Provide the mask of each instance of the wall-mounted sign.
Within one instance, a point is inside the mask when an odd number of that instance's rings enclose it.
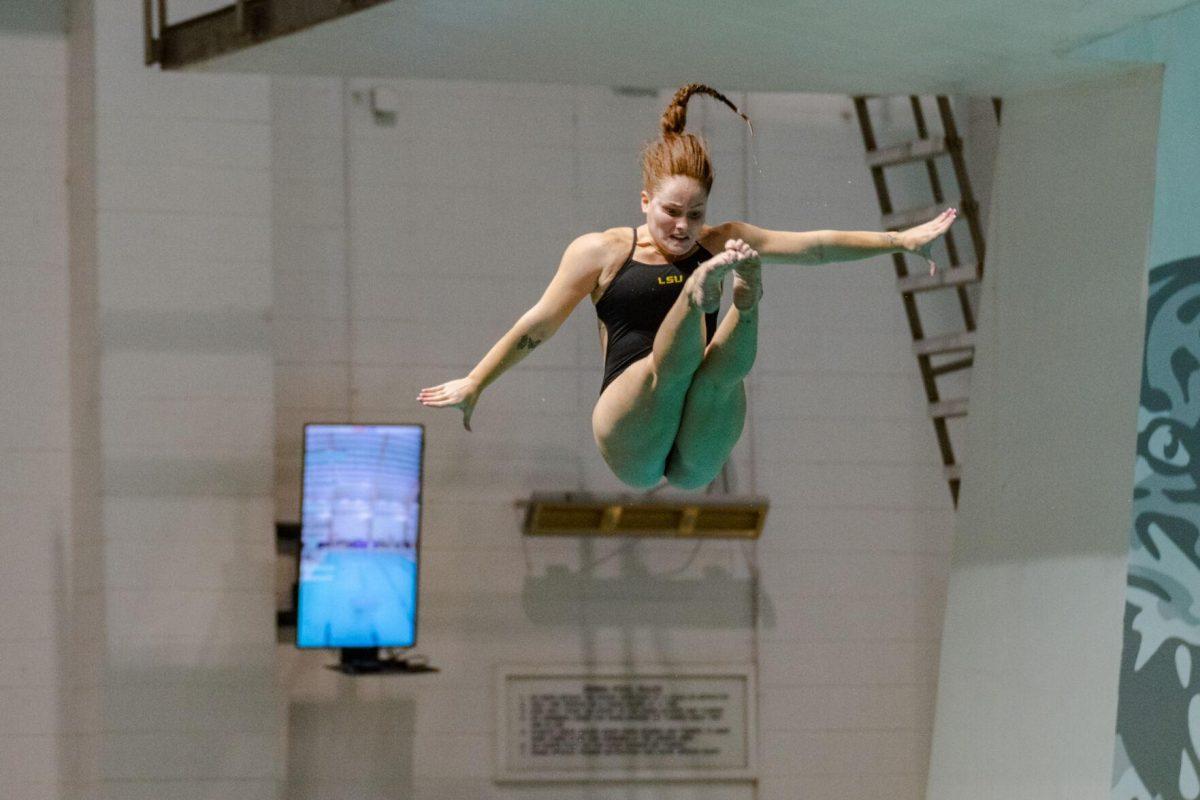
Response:
[[[635,674],[623,669],[502,666],[497,674],[497,725],[496,780],[501,781],[753,780],[756,776],[754,725],[755,691],[750,667],[678,667],[654,669],[639,666]]]

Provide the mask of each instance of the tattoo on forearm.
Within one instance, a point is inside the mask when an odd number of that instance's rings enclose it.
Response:
[[[542,342],[527,335],[522,335],[522,336],[517,345],[518,350],[527,350],[531,351],[539,345]]]

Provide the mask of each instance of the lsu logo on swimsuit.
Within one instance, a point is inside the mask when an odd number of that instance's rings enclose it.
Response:
[[[668,275],[666,276],[660,276],[656,279],[659,285],[667,285],[671,284],[682,283],[684,279],[682,275]]]

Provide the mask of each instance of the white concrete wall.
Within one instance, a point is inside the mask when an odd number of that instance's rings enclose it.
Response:
[[[284,520],[298,517],[301,424],[306,420],[421,421],[429,427],[419,649],[444,671],[434,676],[350,680],[321,669],[334,655],[280,650],[289,701],[288,797],[794,798],[919,797],[924,789],[952,514],[888,258],[818,268],[774,267],[768,272],[759,360],[750,380],[752,414],[734,457],[733,490],[769,494],[772,517],[757,549],[707,542],[692,561],[693,544],[599,542],[522,540],[514,501],[534,490],[620,490],[594,449],[589,419],[602,374],[594,313],[585,302],[553,339],[484,394],[468,435],[457,413],[425,410],[414,401],[418,388],[464,374],[539,295],[568,241],[583,231],[639,223],[637,154],[670,96],[622,97],[605,88],[288,78],[273,80],[277,409],[277,511]],[[757,663],[760,678],[762,781],[759,788],[703,785],[521,789],[491,785],[492,670],[495,663],[530,661],[589,663]],[[751,95],[746,102],[757,132],[751,143],[736,116],[701,97],[695,103],[692,124],[708,132],[718,170],[709,219],[746,218],[768,227],[878,229],[878,210],[847,97]],[[395,124],[374,120],[366,98],[376,84],[395,89],[402,100]],[[547,594],[539,579],[556,566],[574,575],[569,594]],[[604,578],[631,579],[632,597],[604,597]],[[900,186],[900,202],[930,202],[909,175]],[[758,596],[746,581],[759,574]]]
[[[274,664],[272,480],[273,382],[268,318],[272,303],[269,81],[264,78],[165,75],[142,64],[141,9],[136,4],[97,0],[71,8],[71,427],[76,494],[72,554],[78,567],[68,644],[73,654],[88,654],[65,702],[76,762],[64,774],[74,796],[275,798],[282,764]]]
[[[991,204],[990,249],[969,419],[972,447],[989,457],[968,459],[958,519],[944,635],[928,799],[1108,797],[1111,779],[1130,511],[1130,494],[1144,318],[1144,287],[1152,202],[1161,74],[1152,68],[1115,81],[1006,98]]]
[[[276,519],[298,521],[300,512],[300,445],[304,421],[339,421],[349,419],[352,389],[349,378],[349,281],[347,273],[347,222],[343,93],[341,79],[272,78],[271,101],[271,173],[273,184],[273,296],[272,328],[276,395],[275,463]]]

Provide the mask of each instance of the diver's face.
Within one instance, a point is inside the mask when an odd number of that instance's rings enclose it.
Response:
[[[642,191],[641,196],[642,208],[646,215],[647,227],[656,246],[664,255],[675,257],[686,255],[697,244],[704,222],[708,193],[699,181],[687,176],[675,175],[661,181],[653,193]]]

